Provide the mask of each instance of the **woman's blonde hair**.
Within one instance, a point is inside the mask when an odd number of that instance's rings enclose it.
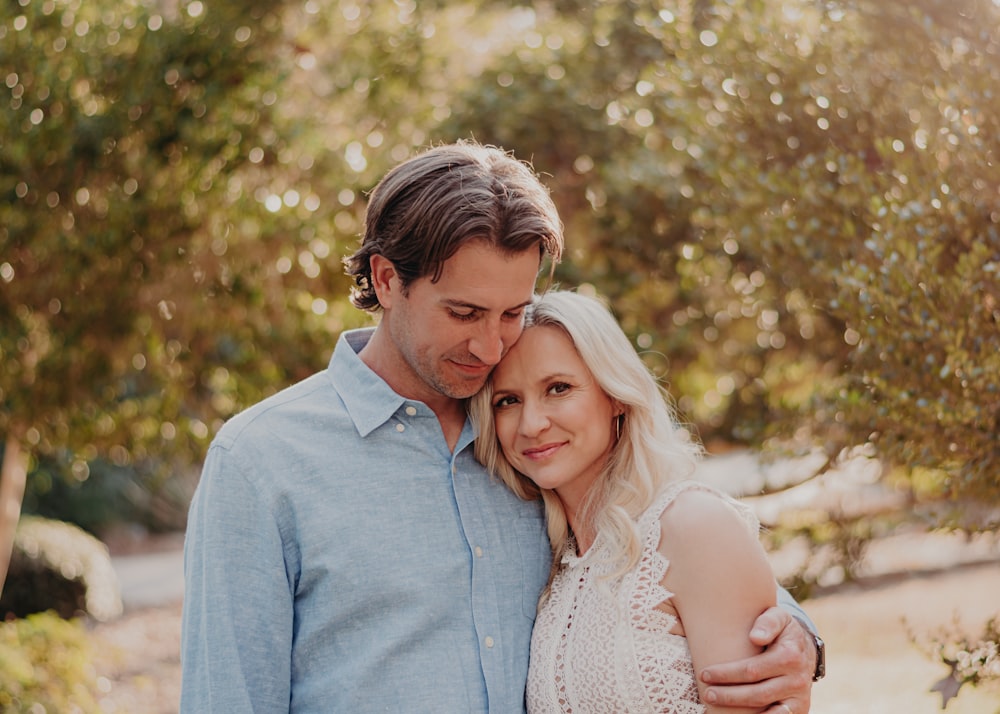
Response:
[[[553,326],[565,331],[601,389],[623,408],[619,436],[601,476],[586,497],[581,517],[594,524],[594,534],[602,533],[611,547],[615,576],[638,564],[642,548],[635,521],[648,508],[666,483],[688,477],[693,471],[702,450],[688,431],[679,425],[669,395],[649,371],[606,306],[599,299],[570,291],[553,290],[537,297],[525,313],[525,330],[540,326]],[[505,458],[496,435],[492,404],[493,390],[492,379],[469,402],[469,412],[478,434],[474,450],[478,460],[522,499],[532,500],[540,496],[544,499],[548,533],[553,551],[552,576],[556,572],[566,548],[570,527],[556,492],[537,487],[528,477],[515,470]]]

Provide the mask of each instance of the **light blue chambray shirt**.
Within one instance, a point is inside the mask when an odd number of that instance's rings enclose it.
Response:
[[[401,398],[356,356],[369,337],[370,329],[341,334],[328,369],[263,401],[228,422],[213,441],[190,512],[185,549],[185,596],[182,639],[182,712],[232,714],[247,712],[424,712],[465,714],[523,712],[530,637],[537,599],[547,577],[550,557],[541,504],[522,502],[484,471],[472,455],[473,430],[467,422],[453,454],[448,450],[437,418],[425,404]]]

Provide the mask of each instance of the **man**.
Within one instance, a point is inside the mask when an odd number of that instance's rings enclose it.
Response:
[[[186,588],[182,643],[182,712],[522,712],[530,635],[538,595],[547,578],[549,555],[541,504],[522,502],[474,461],[464,404],[520,334],[523,309],[530,302],[542,260],[555,264],[562,255],[562,226],[548,193],[528,166],[494,148],[462,143],[434,148],[392,169],[371,194],[361,248],[345,262],[357,285],[351,300],[361,309],[382,312],[378,327],[341,334],[328,368],[260,403],[228,422],[213,441],[191,509],[186,544]],[[712,691],[720,704],[775,704],[772,711],[805,714],[814,662],[811,640],[789,615],[776,608],[757,620],[769,652],[716,670]]]

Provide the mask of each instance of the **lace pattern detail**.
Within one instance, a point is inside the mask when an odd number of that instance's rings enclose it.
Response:
[[[674,595],[661,585],[670,563],[658,552],[661,535],[660,516],[679,494],[690,489],[704,490],[720,496],[732,504],[754,534],[759,526],[750,508],[705,485],[690,480],[670,485],[641,517],[638,525],[644,548],[637,567],[616,580],[602,580],[611,567],[601,550],[606,549],[599,535],[585,556],[567,556],[554,580],[550,595],[538,614],[533,632],[527,690],[528,714],[588,714],[592,712],[647,714],[703,714],[686,637],[670,633],[678,618],[657,607]]]

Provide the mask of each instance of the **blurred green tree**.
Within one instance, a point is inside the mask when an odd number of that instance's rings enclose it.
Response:
[[[996,188],[1000,63],[1000,8],[989,0],[918,0],[912,3],[711,1],[614,3],[564,1],[534,5],[522,47],[486,70],[481,85],[456,99],[446,133],[469,132],[510,146],[550,170],[568,233],[570,259],[559,273],[567,284],[591,283],[610,299],[653,368],[664,372],[669,359],[671,389],[707,440],[825,449],[833,461],[854,445],[872,443],[888,463],[904,467],[928,493],[995,503],[1000,491],[998,441],[1000,350],[1000,196]],[[974,508],[964,499],[963,512],[982,527],[996,523],[997,513]]]
[[[73,0],[5,0],[0,30],[0,361],[0,431],[6,438],[0,489],[0,551],[7,552],[27,473],[40,490],[49,490],[64,462],[71,480],[120,478],[132,469],[164,482],[194,467],[222,419],[324,365],[337,332],[369,321],[349,304],[340,258],[354,249],[366,190],[391,166],[431,141],[426,130],[449,114],[449,95],[471,68],[448,60],[468,40],[482,64],[493,50],[494,20],[504,21],[505,4],[395,3],[312,0],[306,4],[185,1],[166,5]]]
[[[708,148],[720,171],[710,196],[718,210],[707,225],[758,257],[786,293],[802,294],[838,328],[842,342],[819,353],[841,364],[833,379],[813,384],[807,399],[777,404],[775,431],[785,437],[801,429],[826,443],[832,457],[850,445],[872,443],[884,460],[918,474],[933,468],[940,476],[934,492],[959,499],[963,508],[946,521],[995,528],[999,515],[973,506],[999,497],[1000,384],[1000,197],[995,179],[1000,152],[997,83],[1000,78],[1000,8],[994,2],[922,0],[905,4],[867,2],[803,4],[792,12],[786,5],[776,25],[747,27],[728,12],[718,12],[705,25],[715,38],[713,68],[701,81],[713,107],[722,107],[723,131]]]
[[[183,3],[161,7],[135,3],[5,0],[0,25],[0,217],[0,430],[6,437],[0,493],[0,578],[1,584],[31,454],[68,455],[74,478],[87,479],[90,461],[102,455],[118,466],[149,462],[169,471],[176,456],[190,462],[203,447],[218,421],[295,371],[297,362],[316,344],[309,336],[319,312],[304,295],[311,277],[297,270],[279,271],[279,256],[296,254],[284,208],[302,204],[276,191],[263,168],[278,162],[276,91],[289,60],[282,51],[281,3]],[[245,374],[238,383],[228,372],[236,367]]]
[[[846,447],[872,440],[885,460],[931,474],[929,493],[997,496],[998,196],[996,192],[997,4],[988,0],[917,0],[911,3],[682,0],[667,8],[658,3],[557,0],[524,4],[310,0],[300,5],[181,2],[170,12],[113,3],[9,1],[0,30],[0,149],[0,430],[8,436],[7,452],[68,455],[73,475],[83,479],[96,456],[118,465],[194,461],[221,418],[320,366],[336,331],[365,320],[348,306],[339,261],[359,232],[365,192],[389,167],[427,144],[467,137],[503,146],[547,174],[567,226],[569,254],[558,274],[565,285],[589,284],[608,297],[653,369],[667,375],[684,412],[709,442],[821,445],[834,458]]]

